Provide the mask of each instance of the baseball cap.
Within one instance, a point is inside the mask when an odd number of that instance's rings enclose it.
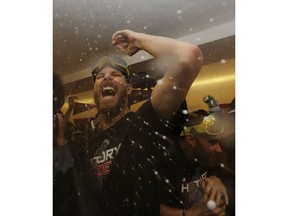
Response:
[[[115,56],[106,56],[98,60],[94,66],[93,65],[91,73],[95,82],[96,76],[104,67],[109,66],[121,72],[125,77],[127,81],[128,81],[130,74],[127,63],[125,60],[118,56],[114,55]]]

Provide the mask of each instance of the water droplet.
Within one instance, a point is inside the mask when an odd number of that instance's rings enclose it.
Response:
[[[159,79],[158,81],[157,79],[157,84],[159,85],[163,84],[163,81]]]

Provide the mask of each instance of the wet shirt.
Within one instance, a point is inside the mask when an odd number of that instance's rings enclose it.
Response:
[[[137,113],[131,112],[127,114],[112,127],[102,132],[95,132],[92,136],[90,141],[89,156],[90,160],[103,191],[107,196],[107,200],[104,204],[107,211],[111,211],[111,214],[122,215],[159,215],[158,183],[159,177],[165,168],[165,162],[168,155],[167,149],[168,145],[162,135],[156,131],[158,122],[154,111],[150,102],[145,106],[145,112],[141,112]],[[143,114],[149,112],[149,116]]]
[[[161,194],[161,203],[174,208],[191,208],[194,204],[200,200],[202,196],[201,185],[202,181],[207,177],[208,173],[207,169],[196,161],[191,161],[187,159],[183,151],[178,143],[174,143],[170,148],[171,158],[169,165],[169,171],[166,176],[166,181],[162,181]]]

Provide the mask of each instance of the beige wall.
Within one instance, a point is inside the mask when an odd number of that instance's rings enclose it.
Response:
[[[203,101],[203,97],[209,94],[215,97],[219,104],[230,103],[235,96],[235,59],[230,59],[222,62],[205,65],[202,68],[199,74],[194,82],[191,87],[186,98],[189,111],[194,111],[198,109],[203,109],[207,110],[207,106]],[[132,106],[132,110],[137,110],[142,103],[139,103]]]
[[[231,60],[228,60],[224,63],[216,63],[203,66],[201,71],[194,83],[192,85],[190,89],[187,98],[186,96],[189,111],[193,111],[199,109],[203,109],[207,110],[207,105],[203,102],[203,97],[207,95],[211,95],[215,97],[219,104],[230,103],[235,96],[235,59]]]

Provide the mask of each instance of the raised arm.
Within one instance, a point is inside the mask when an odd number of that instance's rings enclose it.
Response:
[[[74,107],[74,100],[79,98],[77,96],[77,95],[74,96],[70,94],[67,98],[68,106],[68,108],[64,115],[64,118],[65,122],[68,122]]]
[[[168,119],[172,116],[173,112],[176,112],[185,98],[193,82],[201,69],[203,62],[202,52],[196,45],[189,43],[165,37],[157,36],[134,32],[129,30],[123,30],[115,33],[112,37],[112,43],[120,50],[128,55],[133,55],[140,50],[144,50],[156,58],[161,58],[161,62],[166,68],[165,74],[161,80],[159,80],[153,90],[151,98],[153,107],[162,119]]]

